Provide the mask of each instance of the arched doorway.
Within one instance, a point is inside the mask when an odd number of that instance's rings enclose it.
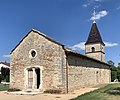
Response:
[[[36,66],[34,67],[29,67],[25,68],[25,88],[28,89],[42,89],[42,67],[38,66],[40,67]]]

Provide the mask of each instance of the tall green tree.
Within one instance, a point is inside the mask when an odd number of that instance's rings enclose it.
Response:
[[[8,83],[9,80],[9,75],[10,77],[9,73],[10,75],[10,70],[11,69],[7,68],[2,67],[1,69],[1,73],[4,78],[3,80],[7,81]]]
[[[107,63],[112,66],[114,66],[114,62],[111,60],[110,59]]]
[[[115,81],[113,80],[118,79],[118,68],[114,66],[114,62],[111,60],[110,59],[107,63],[110,65],[111,75],[111,81]]]

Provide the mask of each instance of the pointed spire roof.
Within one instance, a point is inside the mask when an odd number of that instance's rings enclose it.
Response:
[[[101,36],[97,27],[96,21],[94,20],[89,34],[87,41],[85,44],[85,45],[90,44],[100,43],[104,45],[105,45],[102,40]]]

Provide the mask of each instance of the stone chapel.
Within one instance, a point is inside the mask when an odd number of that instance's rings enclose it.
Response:
[[[38,90],[42,92],[43,92],[50,89],[56,89],[61,90],[62,93],[67,93],[83,87],[91,87],[99,84],[103,84],[108,83],[111,81],[111,77],[110,66],[106,63],[105,62],[105,53],[104,49],[105,45],[103,41],[102,40],[99,30],[98,30],[96,22],[93,22],[88,38],[85,44],[86,50],[86,54],[84,55],[75,51],[68,49],[62,44],[49,37],[43,33],[33,29],[25,36],[11,52],[10,55],[10,65],[11,69],[10,74],[10,88],[15,88],[23,90]]]

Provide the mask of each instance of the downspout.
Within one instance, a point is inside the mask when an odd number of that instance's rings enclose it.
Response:
[[[68,93],[68,67],[67,54],[66,50],[63,45],[63,50],[65,51],[66,59],[66,93]]]
[[[66,91],[68,94],[68,68],[67,57],[66,58]]]

